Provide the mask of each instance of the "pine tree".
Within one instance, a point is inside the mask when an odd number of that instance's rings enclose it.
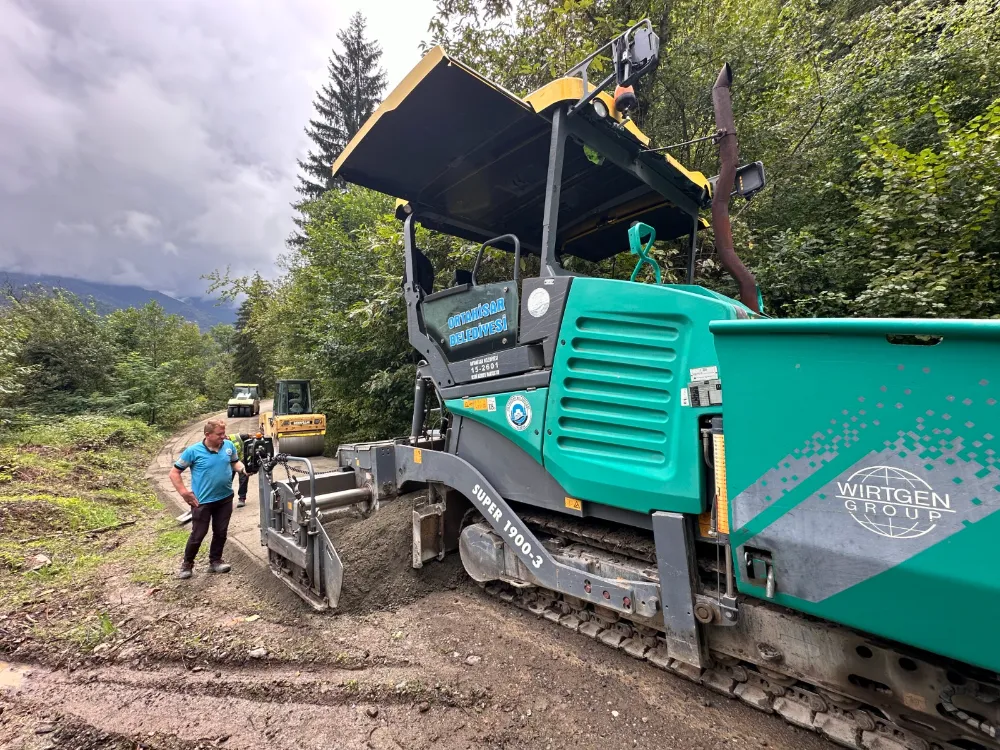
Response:
[[[315,198],[336,185],[331,172],[331,166],[352,138],[371,115],[380,101],[386,86],[386,73],[377,65],[383,53],[378,43],[365,38],[366,20],[358,11],[350,20],[348,27],[336,35],[344,51],[333,50],[328,65],[330,80],[318,91],[314,106],[319,116],[309,122],[306,132],[315,145],[317,150],[310,150],[306,159],[297,162],[304,173],[300,175],[297,191],[308,199]]]
[[[237,314],[235,341],[234,366],[239,382],[257,382],[264,388],[261,356],[260,351],[250,329],[250,321],[252,310],[252,302],[249,298],[241,304]]]

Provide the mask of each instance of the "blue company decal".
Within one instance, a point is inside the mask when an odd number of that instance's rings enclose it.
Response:
[[[506,407],[506,412],[507,420],[514,429],[518,431],[523,431],[530,425],[531,417],[531,408],[529,402],[524,396],[518,395],[512,395],[508,401]]]
[[[448,328],[452,330],[479,321],[478,325],[474,325],[449,334],[449,346],[453,347],[503,333],[508,330],[508,323],[505,311],[505,298],[500,298],[448,317]],[[499,317],[486,321],[482,319],[500,313],[504,313]]]

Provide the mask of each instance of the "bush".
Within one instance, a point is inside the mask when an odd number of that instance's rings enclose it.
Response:
[[[80,450],[97,450],[110,447],[131,448],[141,447],[156,441],[160,433],[153,427],[140,420],[104,415],[81,415],[65,418],[53,417],[49,422],[42,421],[17,433],[13,438],[18,444],[62,447]]]

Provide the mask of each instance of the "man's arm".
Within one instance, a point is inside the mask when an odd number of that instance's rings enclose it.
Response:
[[[245,465],[239,460],[236,449],[235,444],[233,444],[234,451],[233,454],[233,459],[231,463],[233,471],[241,474],[245,473]],[[240,435],[241,443],[243,444],[243,448],[245,451],[245,443],[242,439],[242,435]]]
[[[193,492],[184,486],[181,474],[183,470],[178,464],[182,464],[185,468],[189,465],[187,451],[185,451],[171,469],[169,476],[171,482],[173,486],[178,493],[192,509],[199,506],[199,501]]]

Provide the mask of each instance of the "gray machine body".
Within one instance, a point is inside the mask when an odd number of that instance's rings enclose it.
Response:
[[[551,553],[520,517],[511,502],[485,472],[465,456],[440,449],[440,444],[415,445],[400,441],[340,446],[338,453],[341,470],[315,475],[306,459],[310,478],[297,482],[278,481],[261,472],[261,541],[272,553],[272,570],[316,609],[336,608],[343,582],[343,568],[333,542],[323,527],[326,505],[340,503],[339,511],[369,513],[407,489],[427,487],[413,511],[413,564],[416,568],[457,548],[461,519],[472,505],[478,512],[480,533],[461,533],[462,556],[472,575],[480,580],[500,580],[552,590],[620,615],[663,622],[672,658],[701,668],[706,654],[694,612],[694,566],[692,534],[688,520],[681,514],[655,513],[651,520],[660,565],[657,579],[622,567],[595,565],[583,566]],[[505,487],[514,485],[514,478],[487,461],[492,477]]]

